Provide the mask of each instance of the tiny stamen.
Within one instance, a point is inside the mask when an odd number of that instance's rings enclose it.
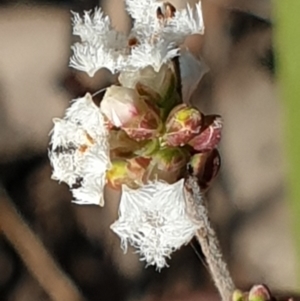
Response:
[[[128,39],[128,46],[131,48],[138,45],[139,43],[138,39],[136,37],[132,37]]]
[[[165,21],[167,19],[173,18],[175,15],[176,9],[171,3],[167,2],[164,2],[161,7],[158,7],[156,12],[158,20]]]

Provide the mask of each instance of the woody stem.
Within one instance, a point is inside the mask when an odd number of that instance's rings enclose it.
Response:
[[[196,237],[201,247],[210,271],[211,276],[220,294],[223,301],[231,301],[235,286],[231,277],[225,261],[224,260],[216,234],[212,227],[208,216],[208,212],[196,178],[193,176],[188,176],[185,184],[186,192],[186,198],[187,212],[189,216],[199,227],[195,234]]]

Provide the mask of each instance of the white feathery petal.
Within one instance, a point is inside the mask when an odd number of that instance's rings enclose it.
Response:
[[[79,176],[78,167],[75,163],[74,160],[74,156],[70,154],[60,154],[59,156],[52,152],[49,152],[49,156],[53,170],[51,178],[58,181],[67,183],[70,187],[71,186],[76,183],[76,179],[77,180]]]
[[[179,57],[180,71],[181,78],[182,94],[183,101],[187,103],[190,99],[192,95],[195,91],[200,81],[206,72],[208,72],[208,68],[204,61],[195,57],[188,49],[182,49]]]
[[[101,69],[104,68],[108,69],[110,72],[115,73],[121,69],[124,65],[126,61],[127,57],[122,50],[111,49],[103,43],[99,43],[99,42],[95,40],[90,42],[76,43],[71,47],[73,51],[73,55],[70,59],[70,66],[78,70],[86,72],[92,78],[96,72]]]
[[[92,95],[90,93],[86,93],[84,97],[76,99],[71,101],[71,106],[66,110],[65,117],[66,120],[69,120],[76,124],[81,125],[88,133],[92,138],[96,138],[96,136],[107,136],[107,132],[103,116],[100,112],[99,108],[95,105],[92,99]]]
[[[174,17],[166,20],[164,24],[160,23],[156,16],[156,10],[161,3],[154,1],[148,1],[150,6],[153,7],[151,15],[151,21],[143,22],[148,17],[142,18],[140,22],[135,22],[132,34],[136,36],[139,42],[139,44],[131,49],[131,53],[127,62],[128,66],[128,69],[134,70],[143,68],[150,65],[157,71],[159,70],[162,64],[179,55],[178,50],[178,45],[180,45],[188,35],[197,33],[202,34],[204,29],[201,6],[201,2],[199,2],[194,10],[188,4],[186,9],[176,12]],[[137,4],[136,14],[142,13],[142,9],[139,9]],[[135,0],[128,0],[131,4],[133,8]]]
[[[53,169],[52,179],[64,182],[69,185],[75,199],[74,202],[82,204],[98,204],[103,205],[103,191],[105,183],[106,170],[110,168],[109,150],[108,133],[105,125],[104,118],[97,106],[93,103],[91,95],[87,93],[86,96],[73,101],[71,106],[66,112],[64,119],[54,119],[54,127],[51,133],[51,149],[49,152],[49,156]]]
[[[138,249],[137,251],[141,256],[141,260],[146,261],[147,265],[155,265],[159,269],[167,266],[166,259],[170,257],[171,253],[190,241],[198,227],[188,217],[185,211],[184,181],[183,179],[173,184],[158,181],[145,185],[137,190],[133,190],[124,185],[119,208],[119,218],[111,227],[114,232],[121,238],[121,246],[126,252],[128,243]]]
[[[53,167],[52,179],[64,182],[71,186],[76,183],[76,181],[80,176],[80,156],[76,149],[81,145],[85,145],[88,141],[87,142],[86,132],[81,128],[75,124],[66,120],[60,119],[54,119],[54,127],[50,134],[52,134],[51,139],[51,143],[52,147],[49,153],[50,160]]]
[[[108,162],[106,155],[102,148],[98,145],[95,145],[88,151],[85,157],[81,168],[81,172],[82,180],[80,183],[80,187],[72,189],[72,192],[75,199],[73,202],[79,204],[93,204],[102,206],[104,205],[103,190],[106,180],[106,171],[110,166],[110,162]]]
[[[62,119],[56,118],[53,119],[54,126],[49,135],[51,135],[51,140],[52,148],[55,149],[59,147],[61,147],[65,148],[70,147],[70,141],[78,141],[79,136],[77,131],[77,127],[76,124],[70,123]]]
[[[154,0],[126,0],[126,4],[127,10],[134,20],[134,26],[130,36],[136,37],[138,41],[138,45],[129,49],[128,46],[128,37],[112,29],[109,18],[104,15],[101,9],[96,9],[93,14],[91,11],[85,12],[83,18],[75,13],[73,18],[74,30],[74,34],[79,35],[81,39],[81,43],[76,43],[72,46],[73,54],[70,60],[70,66],[74,68],[87,73],[92,77],[100,68],[106,68],[113,73],[139,69],[151,65],[158,71],[162,64],[178,55],[178,47],[184,40],[187,35],[198,33],[203,33],[204,28],[200,1],[194,10],[188,5],[187,8],[181,11],[176,11],[175,16],[162,23],[157,17],[156,12],[161,3]]]
[[[196,9],[193,9],[188,3],[186,9],[181,10],[176,12],[174,17],[170,19],[164,29],[165,38],[173,39],[174,43],[175,41],[181,42],[186,36],[193,34],[204,34],[204,25],[201,6],[201,2],[196,4]]]
[[[81,43],[75,43],[71,48],[74,53],[70,60],[70,66],[81,71],[85,71],[92,77],[100,68],[106,68],[113,73],[117,72],[123,66],[127,56],[126,57],[127,38],[124,34],[116,31],[111,28],[109,18],[104,16],[101,9],[96,9],[94,13],[85,11],[83,19],[78,14],[74,14],[73,22],[74,26],[73,33],[80,36],[81,40]]]
[[[157,73],[163,64],[175,57],[179,55],[179,48],[167,41],[160,40],[154,45],[146,42],[137,46],[132,48],[131,53],[128,64],[131,66],[131,70],[136,70],[144,68],[148,66],[152,66]]]
[[[83,42],[91,40],[96,37],[102,36],[104,37],[111,29],[110,20],[108,16],[104,16],[103,12],[100,8],[96,8],[93,14],[89,11],[85,11],[82,19],[78,13],[73,13],[73,34],[79,36]]]
[[[156,0],[126,0],[126,9],[129,14],[137,25],[138,23],[147,24],[148,24],[152,22],[152,21],[156,16],[156,9],[159,5]]]

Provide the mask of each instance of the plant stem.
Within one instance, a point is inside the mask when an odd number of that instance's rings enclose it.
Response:
[[[208,216],[208,212],[196,178],[193,176],[188,176],[185,186],[186,188],[186,205],[187,213],[193,222],[199,225],[199,229],[197,230],[195,235],[201,247],[210,271],[213,280],[220,294],[223,301],[229,301],[232,299],[232,295],[235,289],[235,286],[223,257],[216,234],[210,223]]]
[[[284,133],[284,139],[283,143],[285,154],[284,158],[287,164],[287,180],[285,180],[287,188],[287,198],[291,222],[293,237],[293,242],[296,249],[295,253],[297,256],[297,262],[295,262],[297,275],[298,287],[300,283],[300,217],[300,187],[299,183],[300,169],[300,141],[299,137],[300,127],[299,116],[300,104],[299,100],[300,90],[299,80],[300,76],[300,51],[299,32],[300,20],[299,16],[300,10],[300,1],[296,0],[288,1],[276,1],[272,2],[275,27],[274,25],[275,58],[276,74],[278,78],[280,97],[280,105],[283,119]]]
[[[83,301],[85,300],[77,288],[63,271],[58,266],[50,255],[46,250],[42,243],[39,239],[28,226],[17,212],[12,203],[2,188],[0,183],[0,230],[15,249],[29,270],[34,276],[41,286],[53,301]]]

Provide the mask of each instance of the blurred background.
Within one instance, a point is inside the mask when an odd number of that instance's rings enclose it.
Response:
[[[111,81],[109,72],[99,71],[93,79],[68,67],[70,46],[73,42],[70,10],[81,12],[100,5],[110,16],[115,27],[126,32],[130,29],[130,21],[124,10],[123,0],[15,1],[1,1],[0,16],[0,172],[1,180],[13,204],[40,239],[49,253],[75,284],[87,300],[119,301],[124,300],[159,301],[176,300],[218,300],[218,295],[210,278],[199,247],[195,241],[175,253],[169,262],[170,266],[159,273],[152,267],[146,269],[132,249],[125,255],[121,252],[119,239],[108,227],[117,217],[117,202],[112,200],[103,208],[92,206],[77,206],[70,203],[71,195],[66,186],[50,179],[51,169],[47,155],[48,135],[52,127],[52,118],[62,116],[70,100],[98,90]],[[276,66],[274,61],[272,4],[270,0],[202,0],[205,29],[205,36],[188,38],[186,44],[196,54],[202,57],[210,70],[204,77],[191,101],[206,114],[215,113],[222,115],[224,122],[223,138],[220,147],[222,158],[221,172],[208,194],[211,217],[221,242],[222,249],[237,286],[245,289],[255,283],[266,283],[277,292],[293,294],[299,290],[296,274],[296,254],[287,199],[286,178],[286,157],[284,153],[282,102],[278,93]],[[0,222],[0,301],[37,301],[52,300],[32,272],[26,267],[17,249],[12,246],[7,235],[2,235]],[[178,9],[186,5],[186,0],[170,0]]]

